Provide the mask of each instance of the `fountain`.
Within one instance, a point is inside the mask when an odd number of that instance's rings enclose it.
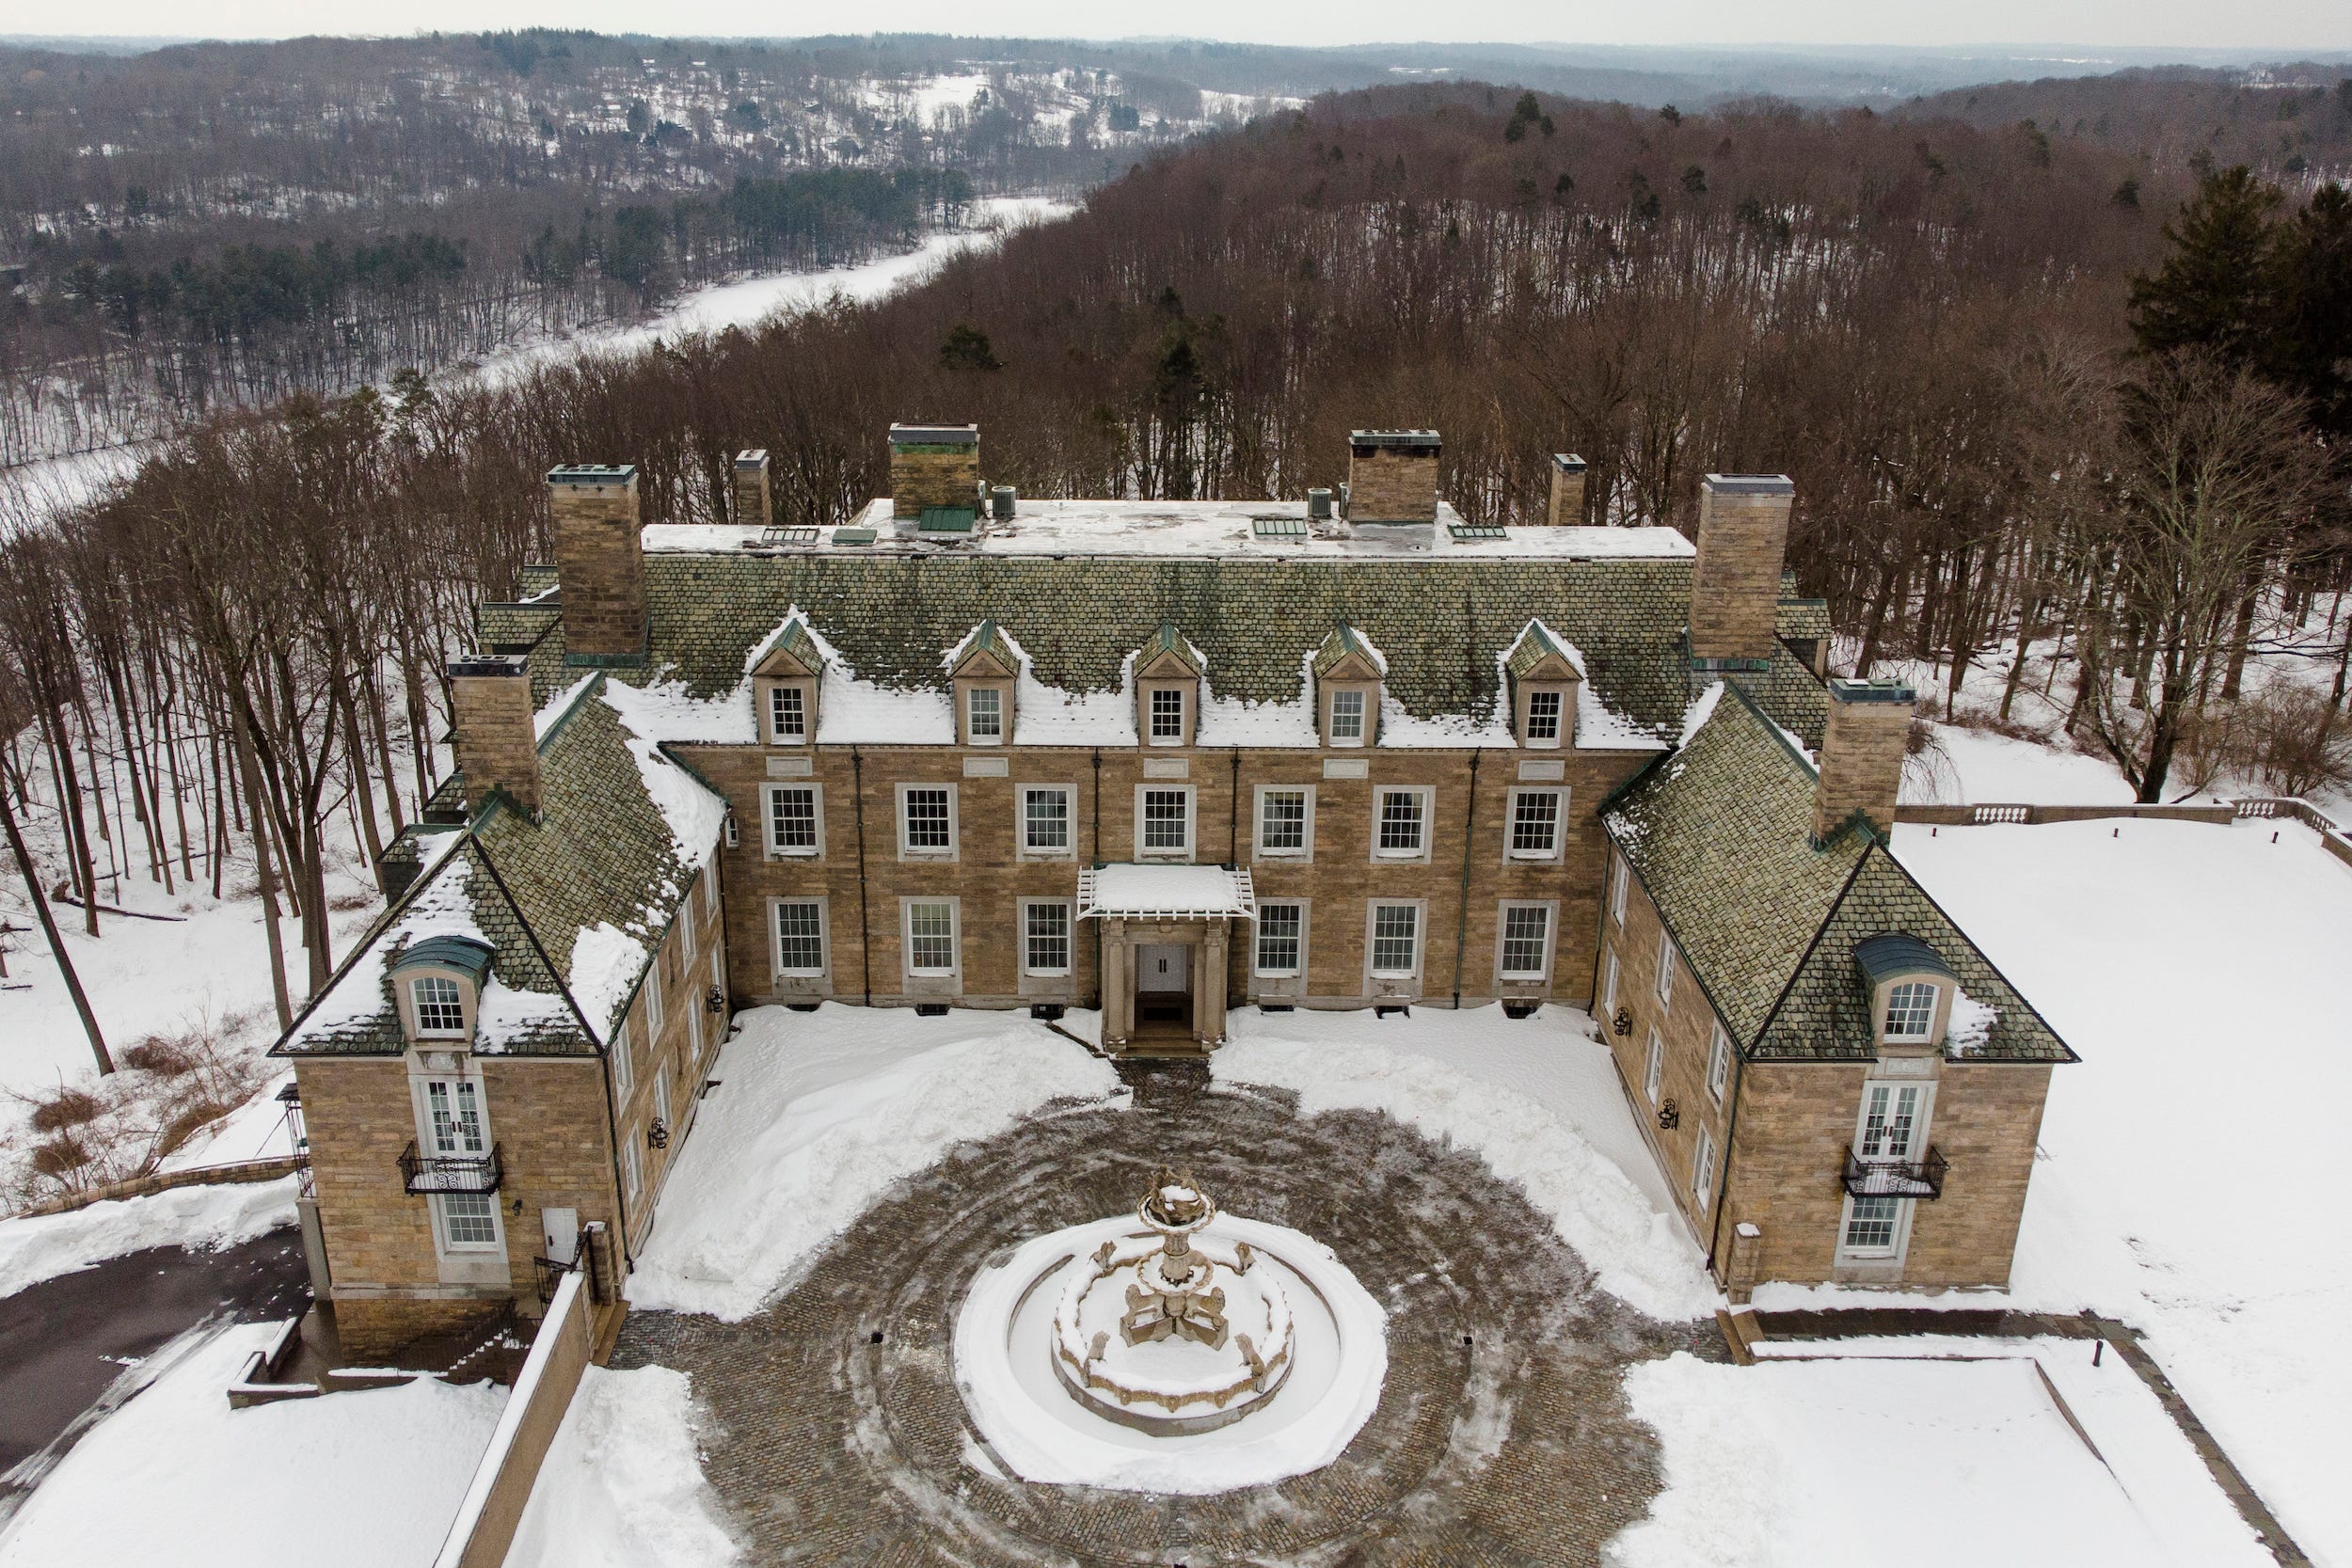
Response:
[[[1330,1464],[1375,1408],[1386,1369],[1385,1314],[1327,1246],[1295,1230],[1225,1214],[1199,1182],[1162,1164],[1134,1212],[1041,1235],[991,1259],[972,1284],[957,1320],[956,1379],[988,1452],[1025,1479],[1173,1493],[1203,1493],[1273,1481]]]

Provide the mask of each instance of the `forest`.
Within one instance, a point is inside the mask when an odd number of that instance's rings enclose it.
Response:
[[[1352,426],[1434,426],[1445,434],[1445,492],[1465,515],[1511,523],[1541,515],[1548,452],[1573,450],[1590,463],[1589,523],[1691,529],[1706,471],[1788,471],[1798,489],[1790,563],[1839,628],[1841,673],[1901,657],[1935,660],[1950,680],[2007,642],[2052,646],[2074,693],[2067,725],[2153,801],[2236,776],[2285,794],[2346,784],[2347,434],[2352,434],[2352,199],[2335,183],[2284,185],[2198,155],[2176,166],[2037,129],[1763,105],[1704,114],[1571,103],[1504,88],[1409,87],[1338,96],[1153,155],[1091,194],[1076,215],[954,260],[920,287],[631,354],[546,364],[500,386],[400,384],[207,421],[177,435],[110,492],[16,532],[0,596],[1,795],[20,812],[65,801],[54,885],[97,930],[105,862],[160,883],[218,881],[231,843],[251,844],[263,904],[300,912],[312,987],[329,974],[325,858],[342,823],[373,852],[415,816],[436,771],[445,657],[469,641],[473,601],[514,594],[520,565],[546,553],[545,469],[567,461],[634,462],[650,521],[719,518],[737,450],[774,453],[777,523],[837,520],[884,486],[883,428],[893,420],[978,420],[989,479],[1038,496],[1273,497],[1339,481]],[[2321,678],[2252,690],[2243,679],[2251,656],[2297,652]]]

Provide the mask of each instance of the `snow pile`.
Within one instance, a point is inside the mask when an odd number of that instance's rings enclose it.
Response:
[[[165,1246],[217,1251],[241,1244],[294,1221],[295,1179],[289,1177],[273,1182],[187,1186],[138,1197],[101,1202],[56,1214],[0,1221],[0,1298],[36,1284],[137,1251]]]
[[[664,1190],[660,1225],[640,1257],[628,1291],[636,1306],[706,1312],[733,1322],[752,1314],[894,1182],[926,1168],[957,1142],[992,1137],[1057,1098],[1104,1099],[1119,1086],[1110,1065],[1028,1021],[963,1011],[940,1019],[828,1004],[812,1015],[773,1007],[748,1011],[710,1073],[723,1084],[707,1101]]]
[[[1518,1184],[1596,1275],[1598,1285],[1646,1314],[1662,1319],[1687,1319],[1710,1314],[1720,1303],[1685,1228],[1571,1124],[1523,1092],[1475,1078],[1436,1059],[1363,1040],[1377,1024],[1351,1014],[1352,1039],[1334,1038],[1327,1028],[1312,1040],[1278,1037],[1295,1031],[1290,1015],[1257,1028],[1219,1052],[1211,1062],[1216,1079],[1289,1088],[1298,1093],[1303,1115],[1355,1108],[1380,1111],[1428,1137],[1475,1150],[1502,1179]]]
[[[2120,1568],[2253,1568],[2268,1560],[2151,1399],[2131,1406],[2127,1389],[2095,1407],[2103,1454],[2114,1430],[2116,1452],[2103,1465],[2051,1400],[2031,1360],[1827,1360],[1724,1367],[1680,1354],[1630,1369],[1625,1382],[1634,1414],[1661,1433],[1667,1484],[1648,1517],[1612,1542],[1609,1560],[1623,1568],[1691,1564],[1863,1568],[1886,1561],[1889,1522],[1883,1510],[1855,1506],[1854,1464],[1861,1454],[1900,1459],[1900,1556],[1909,1563],[1970,1568],[1988,1563],[2060,1563]],[[2074,1346],[2087,1376],[2089,1350]]]
[[[727,812],[726,800],[659,751],[657,740],[669,737],[659,729],[659,712],[647,713],[637,692],[620,682],[605,682],[602,697],[632,734],[626,743],[637,765],[646,793],[668,825],[677,858],[691,868],[703,865],[718,845]]]
[[[506,1568],[667,1568],[683,1564],[719,1568],[738,1560],[741,1552],[723,1526],[723,1512],[699,1468],[698,1420],[687,1374],[660,1366],[622,1371],[589,1366],[547,1455],[505,1560]]]
[[[602,1041],[610,1042],[615,1021],[651,958],[645,943],[606,922],[580,930],[573,944],[568,983],[573,998]]]
[[[175,1568],[248,1568],[257,1563],[328,1562],[342,1568],[414,1568],[434,1560],[500,1414],[504,1391],[487,1384],[458,1387],[429,1378],[393,1387],[230,1410],[222,1393],[246,1358],[276,1336],[278,1324],[250,1323],[157,1354],[169,1360],[152,1385],[81,1438],[29,1498],[0,1542],[0,1568],[50,1568],[56,1564],[169,1563]]]
[[[1956,988],[1945,1036],[1947,1048],[1955,1055],[1970,1055],[1980,1052],[1998,1020],[1998,1008],[1970,996]]]

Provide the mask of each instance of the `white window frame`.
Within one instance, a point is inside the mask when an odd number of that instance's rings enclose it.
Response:
[[[1613,1014],[1616,1008],[1619,979],[1619,958],[1616,949],[1613,946],[1603,951],[1602,984],[1600,1000],[1601,1009],[1604,1014]]]
[[[1555,863],[1562,859],[1565,849],[1569,802],[1569,789],[1564,785],[1514,787],[1509,791],[1508,805],[1503,823],[1503,849],[1506,860],[1534,863]],[[1550,825],[1551,847],[1544,849],[1522,848],[1518,842],[1520,807],[1524,800],[1548,797],[1554,804]]]
[[[696,919],[691,896],[681,904],[675,923],[680,934],[682,959],[681,968],[690,970],[699,955]]]
[[[1907,1251],[1913,1200],[1890,1195],[1858,1197],[1849,1194],[1840,1209],[1835,1258],[1840,1262],[1878,1263],[1899,1262]],[[1850,1239],[1860,1204],[1889,1205],[1889,1240],[1883,1244],[1856,1244]]]
[[[1306,973],[1310,920],[1309,899],[1276,899],[1261,901],[1258,906],[1258,928],[1251,932],[1251,973],[1258,977],[1275,979],[1300,977]],[[1263,926],[1268,910],[1278,908],[1296,911],[1297,926],[1294,965],[1288,968],[1268,968],[1263,965],[1262,942]]]
[[[1076,792],[1074,785],[1059,784],[1023,784],[1016,790],[1018,818],[1014,827],[1019,858],[1036,860],[1072,860],[1075,858],[1076,828],[1074,806]],[[1036,847],[1029,843],[1030,803],[1034,796],[1058,794],[1062,800],[1062,817],[1065,843],[1059,847]]]
[[[634,1089],[635,1080],[632,1037],[626,1013],[615,1030],[608,1048],[612,1063],[616,1092],[625,1099]]]
[[[1184,746],[1190,725],[1191,695],[1183,685],[1168,684],[1147,688],[1144,704],[1145,741],[1152,747]],[[1160,730],[1161,698],[1174,697],[1176,726],[1173,734],[1162,734]]]
[[[663,1025],[662,953],[658,948],[654,960],[648,967],[641,986],[647,1020],[649,1046],[658,1052]]]
[[[1724,1101],[1729,1077],[1732,1047],[1727,1032],[1720,1022],[1715,1022],[1711,1028],[1707,1084],[1710,1098],[1719,1107]]]
[[[777,682],[770,688],[767,717],[770,744],[780,745],[805,745],[809,742],[810,691],[797,682]],[[798,706],[799,729],[794,733],[787,733],[781,722],[785,693],[790,693]]]
[[[769,899],[767,922],[770,941],[771,974],[778,979],[820,979],[829,975],[831,956],[829,901],[824,897],[779,897]],[[816,935],[818,961],[815,968],[787,966],[785,962],[782,913],[787,907],[810,907],[816,911]]]
[[[1365,959],[1367,974],[1375,981],[1418,980],[1423,972],[1428,933],[1425,901],[1406,899],[1375,899],[1367,902],[1365,934]],[[1377,965],[1379,916],[1383,911],[1401,910],[1412,911],[1414,925],[1412,964],[1408,970],[1383,969]]]
[[[1931,1042],[1934,1037],[1934,1022],[1942,1003],[1941,987],[1931,980],[1907,978],[1887,987],[1880,1022],[1883,1042],[1889,1044],[1923,1044]],[[1897,1034],[1890,1027],[1898,996],[1914,990],[1926,991],[1926,1010],[1923,1027],[1918,1032]]]
[[[625,1196],[633,1201],[643,1190],[643,1175],[642,1161],[637,1137],[628,1136],[622,1139],[622,1156]]]
[[[1629,877],[1629,864],[1621,851],[1613,854],[1613,876],[1611,895],[1611,911],[1613,922],[1620,927],[1624,927]]]
[[[1566,704],[1566,689],[1558,686],[1531,687],[1526,695],[1520,744],[1529,749],[1562,750],[1570,723],[1570,713]],[[1549,697],[1555,705],[1552,735],[1549,738],[1534,735],[1535,705],[1538,701]]]
[[[1678,961],[1676,944],[1661,924],[1659,937],[1659,958],[1654,990],[1661,1007],[1670,1007],[1676,984],[1676,971]]]
[[[469,1034],[465,1026],[466,1009],[466,988],[464,983],[453,976],[437,974],[420,974],[406,980],[412,1014],[416,1023],[416,1037],[422,1039],[465,1039]],[[456,1026],[444,1028],[427,1028],[424,1023],[426,1004],[421,993],[421,987],[449,987],[451,993],[448,1004],[457,1008],[458,1020]]]
[[[1496,957],[1498,979],[1519,984],[1548,984],[1551,976],[1557,942],[1558,910],[1553,900],[1503,900],[1498,907],[1496,932]],[[1540,911],[1543,917],[1542,951],[1540,964],[1535,971],[1513,970],[1507,967],[1508,929],[1512,913],[1531,911]]]
[[[1716,1152],[1713,1136],[1708,1128],[1702,1125],[1697,1128],[1693,1145],[1691,1172],[1692,1191],[1696,1211],[1703,1214],[1710,1206],[1715,1175]]]
[[[479,1158],[488,1155],[496,1145],[487,1104],[486,1086],[481,1077],[461,1073],[433,1073],[412,1078],[419,1150],[427,1158]],[[456,1134],[445,1147],[434,1116],[436,1087],[446,1090],[453,1134],[464,1125],[462,1111],[471,1109],[477,1148],[467,1148],[465,1137]],[[469,1108],[460,1102],[470,1100]]]
[[[1381,784],[1372,790],[1373,800],[1370,858],[1375,862],[1397,863],[1425,863],[1431,860],[1434,836],[1434,787],[1428,785]],[[1387,804],[1391,798],[1402,795],[1414,797],[1417,800],[1420,842],[1417,848],[1410,850],[1383,848],[1382,844],[1382,827]]]
[[[1857,1160],[1893,1164],[1917,1164],[1923,1160],[1931,1139],[1936,1085],[1933,1081],[1899,1079],[1867,1079],[1864,1084],[1851,1143]],[[1849,1240],[1858,1205],[1875,1200],[1848,1196],[1840,1210],[1835,1259],[1840,1263],[1899,1264],[1906,1255],[1916,1199],[1888,1195],[1878,1200],[1891,1204],[1890,1237],[1884,1244],[1855,1245]],[[1885,1091],[1890,1108],[1907,1089],[1917,1095],[1907,1144],[1899,1154],[1883,1148],[1876,1154],[1865,1153],[1875,1091]]]
[[[436,1194],[432,1206],[437,1248],[444,1254],[501,1254],[505,1247],[501,1207],[497,1193],[485,1194]],[[453,1199],[480,1199],[490,1224],[491,1237],[485,1241],[457,1241],[452,1234],[449,1208]]]
[[[1654,1024],[1648,1032],[1645,1047],[1644,1081],[1645,1095],[1653,1106],[1659,1103],[1662,1080],[1665,1048],[1662,1034]]]
[[[898,849],[901,860],[953,861],[960,855],[960,805],[958,785],[951,781],[900,783],[896,787]],[[909,840],[909,803],[912,792],[918,791],[944,791],[946,800],[947,844],[944,847],[914,847]]]
[[[1198,793],[1196,785],[1155,780],[1135,785],[1132,854],[1136,861],[1191,862],[1196,858]],[[1148,797],[1154,795],[1179,794],[1183,797],[1184,843],[1180,848],[1153,847],[1146,844],[1146,807]]]
[[[1372,693],[1359,685],[1332,688],[1327,698],[1327,736],[1330,747],[1354,749],[1365,747],[1374,711]],[[1343,734],[1340,726],[1340,705],[1343,698],[1352,699],[1355,707],[1353,736]]]
[[[1068,977],[1073,971],[1075,946],[1075,919],[1072,901],[1064,898],[1023,898],[1018,901],[1017,913],[1019,924],[1016,934],[1020,946],[1021,972],[1025,976],[1046,978]],[[1034,965],[1032,942],[1037,939],[1031,928],[1032,912],[1041,909],[1058,910],[1061,915],[1062,963],[1057,967]]]
[[[823,859],[825,847],[825,815],[822,784],[814,781],[768,782],[762,785],[762,818],[765,859]],[[778,842],[777,805],[787,795],[804,792],[809,801],[814,842],[806,846],[787,846]]]
[[[1253,856],[1258,859],[1311,862],[1313,857],[1316,800],[1315,787],[1310,784],[1278,784],[1255,785],[1253,793]],[[1266,842],[1267,797],[1272,794],[1296,795],[1302,798],[1301,845],[1295,847],[1269,847]]]
[[[900,899],[899,928],[902,974],[909,980],[935,980],[961,976],[961,899],[953,895],[940,896],[905,896]],[[914,911],[919,906],[945,906],[948,911],[949,923],[950,964],[945,968],[917,968],[914,963],[913,924]]]
[[[709,919],[718,913],[718,870],[715,863],[703,870],[699,884],[702,895],[704,919]],[[820,805],[818,816],[820,844],[822,836],[822,814]]]
[[[654,1116],[668,1131],[675,1132],[676,1128],[672,1120],[672,1108],[669,1081],[671,1076],[670,1063],[658,1060],[653,1077]]]
[[[965,688],[965,735],[967,743],[974,746],[998,746],[1004,743],[1007,725],[1007,705],[1005,689],[999,686],[976,684]],[[993,731],[983,734],[980,723],[983,696],[992,707]]]

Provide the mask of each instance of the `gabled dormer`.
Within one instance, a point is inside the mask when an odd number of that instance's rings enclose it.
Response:
[[[481,995],[489,976],[492,949],[486,942],[468,936],[439,935],[410,942],[389,964],[389,976],[405,1039],[415,1048],[469,1051],[473,1040]]]
[[[749,663],[760,742],[775,746],[805,746],[812,742],[817,732],[824,659],[822,650],[802,617],[795,612],[752,654]]]
[[[968,746],[1008,745],[1013,737],[1015,696],[1020,657],[993,619],[982,622],[946,657],[954,702],[957,744]]]
[[[1386,657],[1351,626],[1343,622],[1327,637],[1311,660],[1321,744],[1337,748],[1359,748],[1375,744],[1386,670]]]
[[[1198,725],[1205,657],[1171,623],[1165,623],[1134,658],[1137,733],[1144,746],[1179,747],[1192,745]]]
[[[1534,749],[1560,749],[1573,747],[1580,689],[1585,674],[1580,654],[1553,636],[1540,621],[1531,620],[1502,660],[1514,736],[1520,746]]]

